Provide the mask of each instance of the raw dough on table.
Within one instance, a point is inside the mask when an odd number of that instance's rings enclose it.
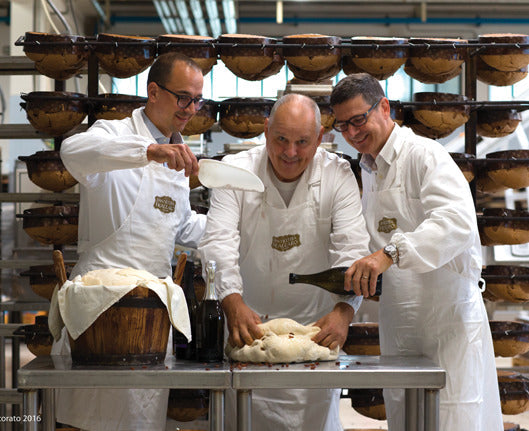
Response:
[[[285,318],[279,318],[257,325],[263,330],[264,334],[262,338],[254,340],[252,344],[234,348],[227,343],[226,351],[227,355],[233,360],[241,362],[249,362],[280,363],[314,361],[334,360],[338,357],[339,347],[332,350],[317,344],[310,339],[320,331],[319,327],[307,325],[307,326],[302,325],[291,319]]]

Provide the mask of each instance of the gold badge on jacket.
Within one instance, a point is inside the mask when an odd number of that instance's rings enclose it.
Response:
[[[397,229],[397,220],[398,219],[394,218],[383,217],[379,222],[378,227],[378,232],[388,233],[392,231],[393,230]]]
[[[272,248],[283,252],[288,250],[294,247],[298,247],[301,245],[300,238],[300,234],[289,234],[291,235],[275,236],[272,239],[272,245],[271,243]]]
[[[170,213],[175,211],[176,202],[170,197],[168,196],[156,196],[155,198],[154,207],[164,213]]]

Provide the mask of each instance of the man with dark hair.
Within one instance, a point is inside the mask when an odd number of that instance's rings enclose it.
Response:
[[[444,147],[435,141],[415,135],[410,129],[396,125],[390,117],[390,104],[377,80],[368,74],[352,74],[341,80],[331,93],[331,105],[336,117],[334,127],[352,147],[362,154],[361,160],[363,192],[362,199],[363,212],[371,238],[370,247],[372,254],[355,262],[346,272],[346,289],[352,288],[357,295],[369,296],[374,293],[377,276],[384,272],[379,314],[380,324],[381,355],[426,355],[447,371],[446,386],[440,392],[440,430],[461,431],[499,431],[503,428],[491,333],[478,282],[481,271],[481,248],[473,200],[467,181]],[[389,431],[405,431],[404,414],[404,390],[383,390]]]
[[[246,192],[216,189],[212,193],[206,231],[199,247],[203,261],[216,260],[217,266],[215,282],[218,296],[226,316],[230,345],[242,347],[263,336],[259,323],[263,320],[288,317],[304,325],[313,324],[321,329],[312,340],[333,350],[344,345],[349,326],[362,299],[336,295],[314,286],[289,284],[289,272],[313,273],[335,266],[348,266],[357,259],[368,254],[368,236],[362,216],[358,187],[348,162],[319,148],[323,133],[319,108],[311,98],[297,94],[288,94],[276,102],[265,124],[266,145],[224,158],[229,162],[249,169],[261,178],[265,187],[264,193]],[[302,431],[336,431],[342,429],[339,417],[340,390],[328,389],[253,390],[252,397],[252,431]],[[226,414],[227,429],[234,429],[235,414]],[[231,405],[233,393],[228,390],[227,405]]]
[[[190,209],[188,175],[198,173],[198,163],[190,148],[183,142],[180,133],[188,121],[203,105],[202,93],[203,77],[200,69],[190,58],[170,53],[159,56],[151,68],[147,84],[148,100],[145,107],[135,110],[130,118],[111,121],[99,120],[85,132],[70,137],[62,143],[61,156],[66,168],[80,183],[80,211],[78,244],[79,260],[72,272],[71,278],[98,269],[131,267],[146,270],[161,278],[171,276],[171,264],[175,243],[196,247],[204,230],[205,216],[197,214]],[[168,390],[111,390],[66,389],[58,391],[57,420],[90,431],[140,431],[165,429]],[[54,354],[69,354],[65,330],[54,348]]]

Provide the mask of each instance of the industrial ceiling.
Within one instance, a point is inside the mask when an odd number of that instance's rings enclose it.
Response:
[[[350,30],[352,25],[380,25],[388,27],[402,25],[448,25],[452,33],[457,33],[457,26],[473,26],[496,25],[505,27],[505,33],[529,24],[529,4],[527,0],[512,1],[496,0],[439,0],[435,1],[395,0],[362,1],[354,0],[331,1],[319,0],[105,0],[76,0],[71,3],[79,15],[96,23],[96,31],[114,29],[134,25],[138,32],[165,33],[189,33],[215,36],[219,34],[232,32],[262,34],[277,36],[296,33],[296,28],[305,32],[323,33],[322,29]],[[87,29],[86,24],[84,33],[92,32],[92,27]],[[63,2],[67,0],[47,0],[47,2]],[[1,6],[10,3],[0,2]]]

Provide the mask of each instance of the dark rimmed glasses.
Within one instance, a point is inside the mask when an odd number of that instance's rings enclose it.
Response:
[[[187,95],[178,94],[162,85],[158,83],[155,84],[159,87],[173,95],[177,98],[177,104],[181,109],[185,109],[193,102],[196,110],[200,110],[203,105],[205,104],[206,100],[200,97],[193,98]]]
[[[350,124],[355,127],[360,127],[367,123],[368,119],[368,115],[374,110],[382,99],[380,99],[372,105],[365,113],[353,116],[347,120],[343,121],[336,121],[333,123],[333,127],[336,131],[341,132],[346,132]]]

